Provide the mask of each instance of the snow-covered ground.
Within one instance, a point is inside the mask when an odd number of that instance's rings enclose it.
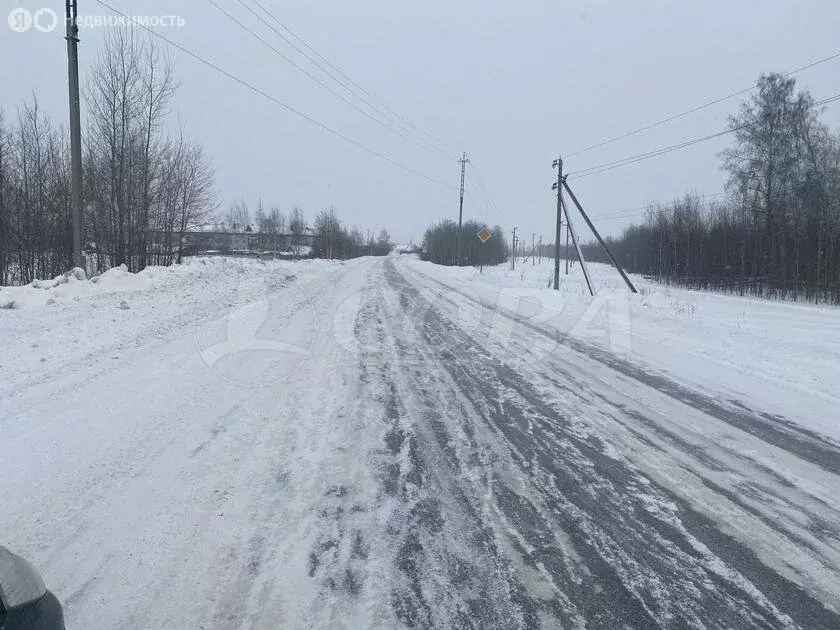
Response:
[[[0,290],[0,543],[33,561],[64,604],[69,628],[527,628],[840,627],[840,449],[836,422],[840,337],[836,309],[751,300],[670,289],[636,279],[641,294],[631,297],[612,270],[592,265],[600,297],[591,299],[579,275],[563,276],[561,292],[547,290],[550,265],[475,270],[437,267],[405,255],[349,261],[267,261],[214,257],[132,274],[116,268],[91,281],[75,277]]]
[[[598,295],[591,299],[578,263],[573,264],[568,277],[562,260],[559,292],[546,289],[553,278],[553,261],[544,258],[541,264],[518,263],[513,271],[508,264],[478,269],[441,267],[406,257],[406,262],[438,280],[542,324],[596,344],[697,387],[717,397],[736,400],[764,412],[778,414],[840,442],[840,308],[750,298],[667,287],[635,275],[629,276],[640,293],[632,295],[617,272],[610,266],[594,263],[588,265]]]
[[[261,261],[244,258],[208,257],[187,259],[184,264],[167,267],[149,267],[137,274],[128,272],[123,265],[88,280],[80,280],[72,274],[19,287],[0,287],[0,335],[4,339],[0,361],[0,400],[22,392],[26,386],[53,378],[57,373],[72,378],[74,369],[96,365],[105,372],[138,348],[184,333],[194,334],[197,325],[206,320],[223,318],[242,305],[262,301],[288,285],[294,294],[305,290],[324,275],[341,270],[339,263],[319,260],[295,261]]]
[[[295,627],[297,621],[343,614],[340,605],[319,613],[319,585],[308,579],[309,555],[323,534],[318,515],[337,499],[329,493],[356,476],[361,493],[375,493],[376,482],[365,481],[364,449],[354,451],[360,462],[335,460],[337,451],[348,441],[347,402],[352,399],[351,376],[329,330],[334,306],[364,286],[360,263],[259,261],[213,257],[133,274],[115,268],[93,282],[72,280],[48,289],[25,287],[0,290],[0,298],[15,301],[15,308],[0,310],[0,497],[0,540],[35,563],[64,604],[69,628],[229,628],[250,620],[255,628]],[[375,438],[363,440],[372,449]]]

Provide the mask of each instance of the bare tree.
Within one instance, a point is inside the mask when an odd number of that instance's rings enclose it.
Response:
[[[272,206],[268,213],[263,212],[261,202],[258,209],[256,219],[259,231],[262,233],[276,235],[282,234],[285,228],[285,218],[277,206]]]
[[[270,210],[268,216],[268,223],[273,234],[281,234],[285,232],[286,226],[286,222],[285,217],[276,204]]]
[[[289,218],[289,230],[292,236],[292,246],[295,256],[299,256],[301,249],[301,238],[304,234],[306,230],[306,223],[303,211],[298,207],[294,207]]]
[[[131,255],[129,238],[135,206],[133,197],[138,189],[138,172],[135,167],[140,157],[138,150],[141,138],[143,72],[142,68],[143,50],[133,29],[116,29],[107,31],[102,51],[94,62],[85,94],[91,126],[87,133],[90,161],[87,171],[93,211],[84,224],[96,225],[97,245],[108,254],[111,266],[130,262]]]
[[[343,232],[342,227],[333,207],[331,207],[317,214],[315,221],[315,250],[313,253],[316,257],[332,259],[345,257],[344,253],[342,249],[343,244],[342,240]]]
[[[10,262],[9,251],[11,243],[11,228],[8,198],[9,166],[8,152],[10,144],[6,129],[4,112],[0,109],[0,287],[9,283],[9,266]]]
[[[169,59],[163,59],[149,34],[149,39],[143,49],[145,70],[141,77],[143,116],[141,121],[142,147],[140,181],[141,195],[140,199],[141,227],[138,231],[138,248],[141,268],[147,265],[147,242],[151,226],[150,215],[154,201],[153,193],[155,180],[161,176],[160,167],[164,162],[161,155],[168,143],[161,141],[159,136],[162,123],[169,110],[169,105],[177,89],[177,84]]]
[[[86,193],[90,202],[85,224],[87,241],[96,243],[101,266],[107,256],[108,265],[126,264],[133,270],[144,268],[153,256],[156,261],[170,257],[179,232],[180,216],[185,173],[191,169],[195,151],[182,137],[175,141],[164,136],[163,127],[177,85],[170,61],[161,54],[153,41],[142,39],[133,28],[108,30],[102,52],[95,62],[85,94],[91,125],[87,135],[87,180]]]
[[[264,209],[263,202],[261,196],[258,200],[257,207],[255,212],[254,219],[258,232],[268,231],[267,216]]]
[[[212,202],[214,195],[213,185],[214,173],[204,155],[203,150],[200,146],[194,144],[187,147],[183,159],[179,160],[176,180],[178,189],[180,194],[177,208],[179,213],[178,238],[178,262],[181,262],[185,232],[190,228],[197,226],[213,211]]]
[[[226,220],[226,226],[229,231],[244,231],[251,222],[251,215],[246,201],[243,199],[232,203],[228,210]]]
[[[377,255],[387,255],[393,248],[393,244],[390,235],[387,230],[383,228],[378,235],[376,246],[376,251]]]

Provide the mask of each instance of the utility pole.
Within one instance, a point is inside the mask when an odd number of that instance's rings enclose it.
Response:
[[[79,84],[78,51],[77,0],[66,0],[66,35],[68,58],[70,132],[71,148],[71,212],[72,234],[72,262],[75,267],[84,267],[81,239],[82,190],[81,135]]]
[[[513,228],[512,245],[511,270],[515,269],[516,252],[517,244],[516,227]]]
[[[543,237],[544,236],[540,235],[539,244],[538,242],[539,252],[539,263],[541,266],[542,256],[542,247]]]
[[[558,157],[558,159],[554,161],[553,165],[558,171],[557,181],[552,187],[557,193],[556,222],[555,251],[554,286],[554,290],[559,290],[560,248],[560,243],[562,236],[562,194],[563,172],[563,165],[562,158]]]
[[[456,265],[461,267],[462,261],[461,257],[462,247],[462,221],[465,184],[465,167],[469,160],[468,161],[465,151],[459,161],[461,165],[460,195],[459,216],[457,239],[457,256]]]

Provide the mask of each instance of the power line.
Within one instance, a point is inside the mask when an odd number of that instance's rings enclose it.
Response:
[[[593,218],[597,218],[599,220],[609,220],[627,217],[637,216],[646,212],[648,208],[650,208],[653,202],[642,206],[620,210],[614,210],[607,212],[609,213],[594,215],[593,213]]]
[[[154,36],[217,72],[301,118],[315,125],[325,131],[401,169],[416,175],[445,188],[450,189],[456,187],[405,165],[382,153],[359,142],[337,130],[332,128],[285,103],[261,89],[231,73],[196,53],[177,43],[108,4],[102,0],[94,0],[98,4],[125,18]]]
[[[656,204],[661,202],[651,202],[643,206],[622,210],[612,211],[606,214],[593,216],[599,220],[608,221],[618,220],[646,215],[648,210],[655,209]],[[699,198],[704,200],[722,197],[729,193],[723,192],[705,195],[700,195]]]
[[[424,150],[430,151],[441,157],[449,157],[427,144],[421,144],[385,122],[361,108],[287,56],[221,6],[214,0],[208,0],[214,7],[244,30],[269,48],[282,59],[307,76],[315,82],[360,113],[390,132],[395,133],[405,140]],[[277,30],[247,6],[245,7],[265,24],[279,34]]]
[[[714,105],[751,91],[757,87],[758,81],[751,86],[712,100],[700,105],[650,124],[643,126],[622,134],[583,148],[567,155],[567,159],[589,151],[621,140],[673,121]],[[781,76],[787,77],[840,57],[840,50],[838,52],[785,73]]]
[[[632,156],[574,172],[569,174],[577,179],[604,172],[632,164],[704,142],[729,134],[744,128],[745,124],[730,129],[693,139],[645,153]]]
[[[736,132],[747,127],[749,125],[741,125],[723,131],[693,139],[645,153],[629,157],[584,169],[569,174],[577,179],[601,173],[656,157]],[[815,102],[814,106],[826,105],[840,100],[840,93],[831,97]]]
[[[386,127],[407,140],[416,144],[425,150],[430,151],[447,159],[455,159],[449,155],[420,136],[415,131],[400,125],[385,112],[379,109],[363,96],[358,93],[314,59],[256,12],[242,0],[237,0],[240,4],[284,41],[350,94],[361,101],[385,120],[392,127]],[[289,32],[293,34],[283,23],[256,0],[252,0],[259,8]],[[403,129],[417,138],[414,140],[404,135]],[[309,48],[308,44],[302,42]],[[377,121],[384,126],[384,123]]]
[[[473,185],[474,189],[478,189],[480,194],[484,199],[494,216],[498,219],[499,217],[499,212],[497,207],[490,197],[476,168],[473,161],[470,161],[469,164],[474,175],[478,186]]]
[[[467,182],[471,189],[477,196],[481,196],[484,204],[491,215],[494,219],[498,220],[498,216],[491,203],[489,199],[481,193],[476,183],[470,179],[466,179]]]
[[[621,221],[623,220],[646,216],[649,210],[660,211],[667,210],[667,207],[656,206],[662,202],[651,202],[645,205],[623,210],[613,210],[608,213],[595,216],[592,218],[604,222]],[[723,192],[700,195],[696,197],[703,200],[712,199],[725,196],[729,193]]]
[[[396,112],[370,92],[363,87],[310,45],[264,6],[259,0],[251,0],[259,8],[291,36],[320,59],[328,66],[363,94],[380,105],[384,110],[403,123],[404,128],[410,131],[419,138],[420,133],[453,153],[457,152],[450,145],[438,137],[417,127]],[[346,89],[365,102],[368,106],[382,114],[387,118],[394,120],[379,110],[366,99],[352,90],[279,32],[275,31],[281,38]],[[237,0],[248,8],[242,0]]]
[[[837,95],[815,102],[814,105],[817,106],[823,105],[835,102],[839,100],[840,100],[840,94],[837,94]]]

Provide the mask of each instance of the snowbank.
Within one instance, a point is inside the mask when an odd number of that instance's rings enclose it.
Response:
[[[236,305],[260,299],[296,280],[306,280],[338,267],[338,263],[319,260],[291,261],[264,261],[242,258],[209,257],[188,259],[182,264],[169,267],[149,267],[138,273],[130,273],[124,265],[87,280],[81,270],[75,270],[51,280],[34,282],[21,287],[0,287],[0,336],[2,340],[0,398],[30,384],[48,378],[59,368],[68,370],[97,361],[113,359],[128,351],[195,325],[203,319],[215,317]]]

